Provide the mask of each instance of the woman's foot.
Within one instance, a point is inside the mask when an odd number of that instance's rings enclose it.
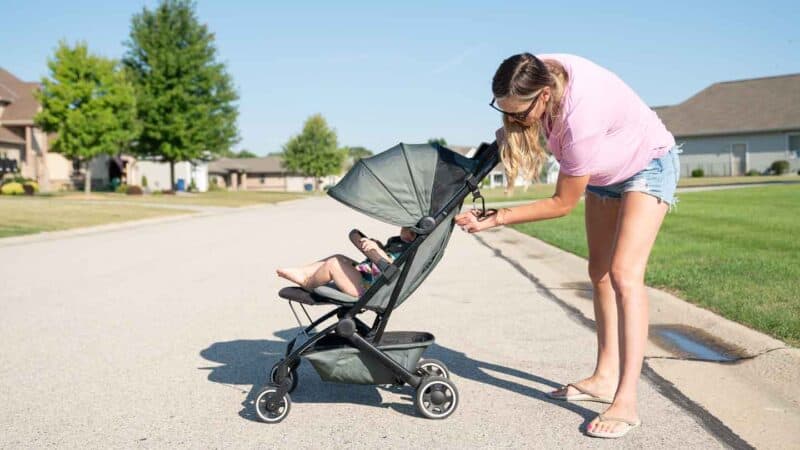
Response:
[[[297,284],[301,286],[301,287],[305,287],[308,279],[308,276],[305,271],[301,268],[283,268],[276,271],[278,276],[284,278]]]
[[[595,376],[593,376],[576,383],[569,384],[549,393],[548,396],[555,399],[572,400],[577,401],[581,400],[596,401],[607,403],[612,403],[616,389],[616,378],[611,379],[607,379]]]
[[[587,433],[593,436],[613,438],[624,436],[628,431],[639,426],[640,422],[635,404],[630,404],[614,403],[601,414],[587,425]]]

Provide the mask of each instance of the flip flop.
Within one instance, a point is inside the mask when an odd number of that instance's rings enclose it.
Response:
[[[571,395],[552,393],[547,393],[549,398],[571,402],[578,401],[591,401],[610,404],[613,403],[613,399],[599,396],[589,391],[574,384],[568,384],[560,389],[565,391],[567,391],[570,386],[581,393]]]
[[[608,438],[612,439],[619,438],[624,436],[633,429],[638,427],[641,425],[641,421],[631,421],[624,419],[612,417],[608,417],[600,414],[598,423],[603,422],[617,422],[625,425],[621,430],[614,432],[596,432],[587,429],[587,435],[600,438]]]

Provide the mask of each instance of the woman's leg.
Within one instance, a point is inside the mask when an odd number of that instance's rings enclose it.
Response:
[[[311,289],[321,286],[333,281],[339,290],[351,296],[360,296],[362,292],[361,283],[362,278],[360,273],[355,269],[353,260],[343,255],[335,255],[324,261],[317,271],[308,278],[304,287]]]
[[[637,388],[647,341],[648,329],[648,302],[644,281],[647,262],[658,232],[669,206],[652,196],[641,192],[626,192],[623,197],[620,210],[618,232],[611,263],[610,279],[616,295],[619,323],[619,333],[621,368],[620,379],[613,403],[604,413],[607,417],[616,417],[633,421],[638,420],[637,397]],[[620,422],[608,421],[599,422],[595,420],[589,426],[593,432],[612,432],[623,426]]]
[[[588,269],[593,289],[593,300],[598,344],[596,368],[590,377],[574,384],[586,391],[601,397],[612,398],[617,387],[619,375],[619,355],[616,300],[609,275],[617,228],[620,200],[611,198],[603,198],[588,192],[585,198],[585,222],[589,255]],[[574,395],[580,393],[576,388],[568,387],[554,392],[555,395]]]

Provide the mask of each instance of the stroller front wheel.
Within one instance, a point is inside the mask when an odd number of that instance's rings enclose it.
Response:
[[[291,384],[288,391],[289,393],[293,392],[296,388],[298,383],[298,376],[296,366],[291,367],[288,373],[288,378]],[[279,363],[272,367],[269,376],[269,382],[276,386],[280,386],[277,379],[277,371]]]
[[[459,395],[454,383],[450,380],[446,378],[435,376],[424,377],[416,392],[414,404],[417,410],[425,417],[431,419],[443,419],[449,417],[455,410],[458,404],[459,399]]]
[[[277,423],[282,421],[288,414],[291,408],[291,400],[288,393],[281,398],[277,397],[277,388],[271,387],[266,387],[260,391],[255,400],[256,412],[258,416],[263,422],[270,423]]]

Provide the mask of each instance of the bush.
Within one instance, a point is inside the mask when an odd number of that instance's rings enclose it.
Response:
[[[22,184],[16,181],[12,181],[4,184],[0,189],[0,193],[4,195],[21,195],[25,193],[25,191]]]
[[[147,175],[143,175],[141,181],[141,187],[143,188],[147,188],[148,186],[148,180],[146,176]]]
[[[776,175],[781,175],[788,172],[790,168],[790,163],[785,160],[779,160],[773,162],[770,168]]]
[[[127,191],[128,185],[126,184],[119,184],[114,190],[114,192],[119,193],[126,193]]]
[[[162,194],[169,195],[175,195],[175,191],[173,190],[165,189],[161,191]]]
[[[23,184],[23,189],[26,195],[33,195],[39,191],[39,187],[37,182],[33,181],[29,181],[24,183]]]
[[[746,176],[757,176],[761,175],[761,172],[757,171],[759,170],[752,169],[748,171],[747,170]]]
[[[191,192],[195,192],[197,191],[197,187],[194,179],[191,179],[188,189]]]
[[[143,195],[143,190],[142,188],[138,186],[133,185],[131,186],[127,186],[126,193],[128,195]]]
[[[698,178],[700,177],[704,177],[704,170],[700,168],[699,168],[691,171],[691,176],[694,177]]]

